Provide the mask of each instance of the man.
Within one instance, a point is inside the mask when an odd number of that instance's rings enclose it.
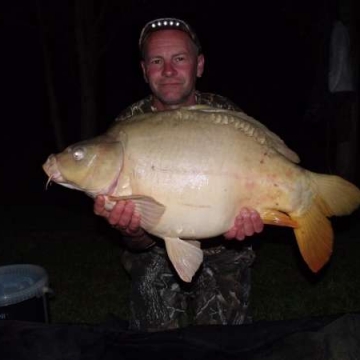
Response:
[[[213,239],[203,243],[204,263],[190,284],[183,283],[177,276],[168,260],[161,241],[147,234],[140,226],[140,216],[134,212],[134,204],[130,201],[119,201],[111,212],[104,209],[104,197],[99,196],[95,201],[94,212],[106,218],[108,222],[120,231],[128,247],[133,251],[124,251],[123,262],[132,279],[130,306],[131,313],[130,328],[141,330],[157,330],[174,328],[191,324],[241,324],[251,320],[248,313],[250,282],[250,267],[254,259],[252,248],[234,241],[225,243],[222,239]],[[204,58],[198,38],[188,24],[179,19],[167,18],[152,21],[146,24],[140,35],[139,46],[142,57],[141,65],[145,81],[149,84],[152,94],[146,98],[130,106],[121,113],[116,120],[120,121],[128,117],[145,112],[169,110],[196,104],[205,104],[220,108],[241,111],[231,102],[222,96],[197,92],[196,87],[196,78],[202,76],[204,69]],[[262,231],[263,223],[258,213],[250,209],[242,209],[236,219],[233,227],[224,235],[225,239],[233,239],[242,240],[246,237]]]

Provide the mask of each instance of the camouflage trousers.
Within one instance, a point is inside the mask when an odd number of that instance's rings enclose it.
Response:
[[[155,331],[183,327],[188,325],[231,324],[242,324],[251,322],[249,311],[249,303],[251,283],[251,271],[250,267],[254,260],[255,256],[251,247],[244,247],[240,250],[220,246],[204,249],[204,261],[191,283],[185,283],[178,277],[167,256],[164,248],[155,246],[145,252],[135,253],[124,251],[122,258],[123,265],[131,277],[130,306],[130,329],[145,331]]]

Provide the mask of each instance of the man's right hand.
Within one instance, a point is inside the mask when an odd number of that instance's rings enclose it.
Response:
[[[135,212],[135,207],[133,201],[117,201],[112,210],[110,211],[106,210],[105,205],[105,196],[100,195],[95,198],[94,210],[95,214],[104,217],[109,223],[109,224],[118,229],[123,233],[130,236],[133,235],[141,235],[145,232],[140,228],[140,215]]]
[[[149,247],[155,243],[140,226],[140,215],[135,212],[135,206],[133,202],[128,200],[121,201],[117,201],[112,210],[108,211],[105,207],[105,197],[101,195],[96,197],[94,205],[94,213],[105,218],[109,224],[120,231],[126,238],[129,247],[135,249],[144,249]]]

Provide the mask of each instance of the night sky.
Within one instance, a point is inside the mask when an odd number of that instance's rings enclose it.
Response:
[[[326,96],[327,50],[331,25],[337,15],[332,1],[312,1],[308,0],[288,1],[223,1],[219,2],[199,1],[158,1],[112,1],[95,2],[100,15],[104,3],[108,6],[103,14],[99,36],[101,48],[97,80],[98,132],[103,131],[126,106],[149,93],[143,81],[138,62],[137,43],[140,31],[145,22],[157,17],[168,16],[180,17],[189,22],[197,32],[203,47],[206,59],[205,74],[198,84],[199,90],[219,93],[230,98],[247,113],[261,121],[282,137],[301,157],[303,166],[313,170],[326,172],[328,165],[326,161],[328,155],[323,148],[327,143],[326,121],[309,115]],[[6,204],[41,204],[49,198],[49,191],[45,192],[46,177],[40,166],[51,152],[57,152],[50,118],[42,42],[45,36],[51,49],[52,74],[67,145],[80,139],[79,73],[75,42],[73,1],[2,1],[0,18],[2,111],[3,137],[3,196]],[[55,184],[50,190],[73,198],[77,196],[68,190],[55,190]],[[37,7],[40,6],[46,26],[40,28]]]

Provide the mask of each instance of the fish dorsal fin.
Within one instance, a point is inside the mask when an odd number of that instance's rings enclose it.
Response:
[[[286,145],[282,139],[257,120],[240,111],[234,111],[212,107],[205,105],[196,105],[182,108],[183,110],[190,111],[194,111],[214,114],[213,121],[217,124],[222,124],[227,125],[232,124],[236,129],[240,130],[245,134],[254,138],[258,142],[272,149],[286,157],[289,160],[295,163],[299,163],[300,161],[299,156]]]
[[[135,210],[141,217],[141,227],[148,231],[149,231],[157,225],[165,210],[165,206],[152,198],[148,196],[138,195],[131,195],[127,196],[122,196],[118,197],[112,196],[108,196],[109,201],[129,200],[133,201],[135,205]]]
[[[168,256],[178,274],[183,281],[187,282],[191,282],[194,275],[199,268],[203,260],[203,253],[201,249],[196,245],[194,246],[191,241],[185,241],[178,238],[164,237],[164,239]]]

